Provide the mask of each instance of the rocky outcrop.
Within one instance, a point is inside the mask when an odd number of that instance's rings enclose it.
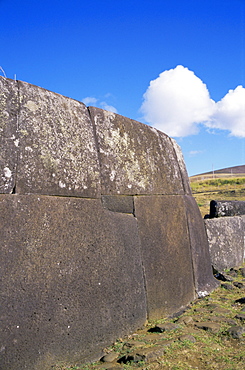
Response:
[[[176,312],[196,297],[208,294],[216,285],[212,272],[207,240],[200,213],[191,193],[182,154],[176,143],[163,133],[145,125],[122,116],[93,107],[88,108],[82,103],[29,84],[0,77],[0,141],[1,145],[0,166],[0,242],[2,278],[1,289],[1,355],[0,366],[2,370],[49,369],[56,360],[75,362],[92,360],[100,357],[102,349],[120,336],[128,334],[141,326],[147,318],[156,319]]]

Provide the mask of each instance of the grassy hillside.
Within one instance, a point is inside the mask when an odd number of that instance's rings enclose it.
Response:
[[[245,175],[242,177],[220,178],[216,178],[199,180],[198,177],[193,177],[190,179],[191,183],[191,187],[193,195],[196,200],[200,210],[203,217],[207,214],[209,214],[209,206],[211,200],[241,200],[245,201]]]

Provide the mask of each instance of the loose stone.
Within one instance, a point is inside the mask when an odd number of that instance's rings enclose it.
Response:
[[[229,330],[228,328],[228,333],[232,338],[237,339],[241,339],[243,335],[245,332],[245,327],[239,326],[232,326]]]
[[[199,328],[200,329],[201,329],[215,333],[217,333],[220,329],[220,325],[216,323],[208,322],[199,322],[194,325]]]
[[[156,326],[155,327],[155,328],[149,330],[152,331],[159,332],[161,333],[165,331],[169,331],[174,330],[179,328],[179,325],[172,323],[167,323],[163,324],[160,324]]]
[[[239,321],[245,322],[245,314],[237,314],[235,317],[235,318],[241,320]]]
[[[221,284],[221,287],[228,290],[233,290],[234,288],[235,287],[230,284]]]
[[[110,352],[110,353],[102,357],[101,361],[104,362],[111,362],[115,361],[118,357],[118,353],[114,352]]]
[[[245,267],[241,268],[240,267],[240,272],[243,277],[245,277]]]
[[[185,334],[187,335],[183,335],[179,337],[179,340],[182,341],[182,342],[187,340],[193,343],[197,342],[196,341],[195,337],[191,335]]]
[[[184,316],[180,318],[179,318],[177,322],[180,324],[184,323],[185,325],[192,324],[194,322],[192,317],[190,316]]]
[[[238,288],[240,289],[244,287],[244,284],[240,282],[233,282],[233,285]]]

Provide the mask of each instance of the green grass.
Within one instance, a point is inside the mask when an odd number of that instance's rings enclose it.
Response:
[[[209,214],[210,200],[240,200],[245,201],[245,177],[234,177],[232,178],[220,178],[194,181],[194,179],[191,179],[191,186],[193,197],[195,198],[200,210],[203,217],[207,214]]]

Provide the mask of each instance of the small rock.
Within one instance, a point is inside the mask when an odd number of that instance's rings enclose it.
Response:
[[[199,328],[200,329],[201,329],[215,333],[217,333],[220,329],[220,325],[216,323],[210,322],[199,322],[194,325]]]
[[[245,322],[245,314],[237,314],[235,317],[235,318],[241,320],[239,321]]]
[[[194,312],[201,313],[206,313],[206,309],[202,307],[197,307],[199,308],[195,308],[194,311]]]
[[[151,333],[149,335],[149,332],[145,338],[144,337],[145,341],[150,342],[154,342],[159,340],[160,338],[161,340],[162,334],[158,332],[156,333],[157,332],[153,333],[155,332]]]
[[[243,297],[241,298],[236,300],[235,303],[245,304],[245,297]]]
[[[243,277],[245,277],[245,267],[241,268],[240,267],[240,272]]]
[[[232,290],[235,288],[230,284],[226,284],[228,283],[224,284],[221,284],[221,287],[228,290]]]
[[[231,313],[230,312],[230,310],[225,308],[219,307],[217,307],[217,308],[211,311],[211,313],[227,314]]]
[[[111,362],[115,361],[118,357],[118,353],[115,352],[111,352],[101,358],[101,361],[104,362]]]
[[[180,318],[179,318],[177,322],[180,324],[184,323],[185,325],[192,324],[194,322],[192,317],[190,316],[184,316]]]
[[[165,331],[169,331],[174,330],[179,328],[179,325],[172,323],[163,323],[165,324],[160,324],[149,330],[151,332],[159,332],[161,333]]]
[[[230,272],[229,270],[228,275],[232,276],[233,277],[237,277],[238,275],[238,274],[237,270],[236,270],[232,268],[231,270],[230,268]]]
[[[206,306],[209,310],[213,310],[217,308],[218,306],[219,308],[219,305],[212,303],[211,304],[207,304]]]
[[[180,341],[185,341],[187,340],[193,343],[197,342],[196,341],[196,338],[195,340],[194,336],[186,334],[187,335],[183,335],[178,338]]]
[[[245,312],[245,307],[240,311]]]
[[[233,282],[233,285],[238,288],[240,289],[244,287],[244,284],[240,282]]]
[[[236,321],[232,319],[231,319],[228,318],[224,321],[230,325],[235,326],[236,325]]]
[[[129,349],[133,347],[135,347],[135,348],[139,347],[143,345],[143,343],[139,341],[129,341],[131,342],[127,342],[123,345],[123,349]]]
[[[128,364],[126,363],[131,362],[137,363],[141,361],[144,361],[145,359],[145,357],[137,353],[131,353],[129,354],[124,356],[117,361],[120,363]]]
[[[228,333],[232,338],[237,339],[241,339],[243,335],[245,332],[245,327],[239,326],[232,326],[229,330],[228,328]]]

